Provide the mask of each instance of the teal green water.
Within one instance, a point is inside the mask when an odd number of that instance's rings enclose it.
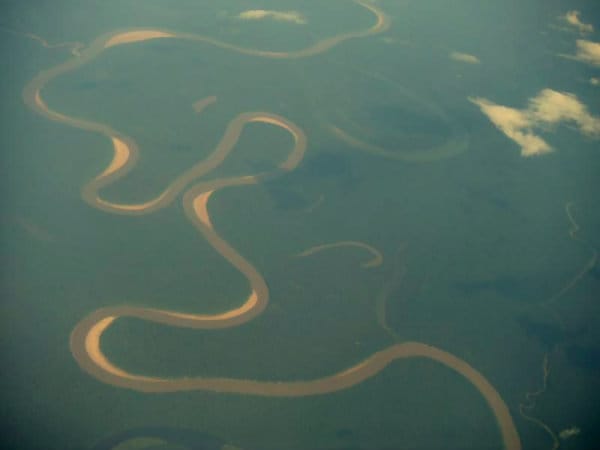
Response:
[[[588,449],[598,442],[600,271],[597,263],[548,309],[543,305],[585,268],[599,242],[598,142],[563,124],[541,132],[557,151],[532,158],[521,158],[518,146],[495,128],[468,97],[477,96],[520,109],[543,88],[572,92],[598,117],[600,89],[587,82],[599,69],[556,56],[573,52],[577,32],[561,30],[560,14],[579,8],[582,19],[600,28],[600,9],[593,1],[458,2],[452,8],[440,1],[405,3],[384,0],[377,3],[393,20],[387,33],[348,42],[312,58],[277,61],[246,56],[204,44],[172,40],[146,42],[111,49],[89,64],[52,82],[43,93],[48,104],[61,112],[108,124],[138,141],[142,158],[131,174],[103,191],[109,200],[129,202],[148,200],[188,167],[210,153],[231,119],[243,111],[267,111],[287,117],[308,134],[308,153],[299,169],[263,185],[221,190],[210,201],[213,226],[266,277],[272,300],[262,316],[238,328],[216,331],[175,329],[130,319],[118,320],[103,337],[103,349],[116,364],[133,372],[162,376],[223,376],[271,380],[311,379],[334,373],[395,342],[376,320],[377,294],[388,289],[387,322],[401,340],[418,340],[454,353],[485,374],[509,406],[525,449],[551,449],[552,437],[518,413],[526,393],[541,387],[543,355],[549,354],[549,382],[532,413],[556,433],[576,425],[581,433],[560,442],[564,449]],[[197,312],[219,312],[237,305],[247,292],[246,280],[203,240],[184,216],[181,200],[149,216],[125,217],[94,210],[80,198],[80,188],[111,160],[107,139],[49,121],[25,108],[20,91],[35,74],[70,57],[65,49],[47,49],[25,36],[0,30],[3,59],[0,148],[2,157],[1,261],[2,449],[91,449],[108,437],[139,428],[187,429],[245,449],[502,449],[494,418],[479,393],[464,379],[434,362],[417,359],[398,361],[370,380],[340,393],[297,399],[277,399],[199,392],[144,394],[103,385],[80,370],[69,352],[68,335],[77,322],[96,308],[125,303]],[[35,5],[3,4],[2,27],[39,35],[51,42],[89,41],[113,29],[144,26],[199,33],[244,46],[285,51],[302,48],[325,37],[371,26],[372,15],[349,1],[249,2],[135,1],[95,4],[64,1]],[[290,136],[274,127],[249,126],[230,158],[206,179],[269,171],[286,156]],[[343,142],[328,130],[331,123],[390,151],[427,151],[453,139],[469,141],[467,151],[447,158],[416,164],[374,155]],[[297,259],[293,255],[311,246],[341,240],[365,241],[384,253],[384,265],[367,271],[359,266],[369,256],[358,249],[340,248]],[[269,21],[243,22],[230,17],[248,8],[302,11],[307,25]],[[452,50],[477,55],[482,62],[474,66],[447,58]],[[219,101],[197,117],[192,102],[214,94]],[[570,238],[566,206],[570,201],[582,242]],[[189,441],[167,443],[140,444],[139,448],[194,448]],[[598,42],[598,31],[583,37]]]

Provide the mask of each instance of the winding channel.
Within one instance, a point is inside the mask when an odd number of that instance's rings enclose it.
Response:
[[[169,205],[183,190],[183,204],[187,218],[214,248],[249,281],[249,294],[239,307],[214,315],[192,314],[175,311],[124,305],[101,308],[91,313],[76,325],[70,336],[70,350],[81,368],[100,381],[116,386],[146,392],[165,392],[200,390],[272,397],[296,397],[325,394],[349,388],[375,375],[397,359],[419,357],[434,360],[462,375],[482,394],[495,416],[506,449],[517,450],[521,448],[520,439],[507,406],[499,394],[483,375],[460,358],[437,348],[418,342],[406,342],[392,345],[337,373],[313,380],[272,382],[222,377],[161,378],[132,373],[113,364],[101,350],[101,338],[106,329],[119,318],[127,317],[141,319],[172,326],[203,329],[229,328],[247,322],[260,314],[268,304],[269,292],[266,282],[256,268],[219,235],[212,224],[208,206],[213,194],[224,188],[255,184],[295,169],[302,160],[308,140],[300,127],[283,117],[265,112],[244,112],[230,121],[219,144],[209,156],[180,175],[155,198],[139,204],[120,204],[107,201],[100,197],[100,190],[128,173],[135,166],[140,151],[134,140],[107,125],[63,114],[50,108],[43,99],[42,90],[50,81],[91,61],[105,51],[117,46],[154,39],[176,38],[199,41],[241,53],[268,58],[303,58],[321,53],[349,39],[370,36],[384,31],[390,26],[387,17],[376,5],[360,0],[354,2],[376,15],[376,22],[370,28],[326,38],[302,50],[287,52],[277,52],[244,48],[203,36],[156,29],[138,29],[115,32],[97,38],[92,44],[64,63],[41,72],[28,83],[24,90],[24,101],[32,110],[53,121],[105,136],[112,144],[113,159],[103,171],[82,188],[82,197],[91,206],[111,213],[136,215],[147,214]],[[235,147],[246,125],[257,122],[281,128],[290,134],[294,145],[275,171],[248,176],[225,178],[199,183],[187,188],[196,179],[220,165]],[[198,113],[216,101],[213,96],[193,104]],[[314,252],[326,247],[314,247]]]
[[[356,241],[338,241],[340,242],[328,243],[312,247],[297,254],[296,256],[301,257],[310,256],[318,252],[334,248],[345,247],[354,247],[361,248],[369,252],[373,255],[374,258],[361,264],[361,267],[366,268],[371,268],[380,266],[383,262],[383,256],[381,252],[372,246],[362,242]]]
[[[345,105],[338,109],[338,117],[324,117],[324,122],[329,122],[326,128],[332,135],[349,146],[377,157],[411,163],[429,163],[443,160],[457,156],[469,150],[469,136],[464,130],[460,130],[453,122],[450,116],[432,101],[422,98],[403,86],[387,77],[367,69],[351,67],[342,65],[341,69],[354,72],[367,82],[367,90],[358,88],[359,92],[368,92],[376,88],[369,86],[378,86],[382,91],[375,97],[371,91],[367,101],[361,105],[363,109],[368,109],[371,97],[385,98],[385,102],[394,102],[398,104],[413,104],[441,122],[451,131],[445,142],[428,146],[411,148],[407,145],[394,147],[383,147],[369,141],[368,136],[373,133],[367,123],[359,124],[349,118],[345,109],[352,110]],[[383,93],[388,92],[387,98]],[[338,102],[331,102],[337,105]]]

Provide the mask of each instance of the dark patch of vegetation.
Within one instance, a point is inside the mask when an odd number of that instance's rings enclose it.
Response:
[[[546,322],[537,321],[524,316],[519,318],[516,320],[525,332],[527,336],[537,340],[545,347],[549,350],[553,349],[555,346],[564,342],[568,336],[566,332],[558,325]]]
[[[569,345],[566,350],[567,358],[571,364],[579,368],[580,368],[592,371],[600,371],[600,347],[594,346],[573,345]]]
[[[479,294],[483,291],[491,291],[502,297],[508,298],[513,300],[524,301],[535,299],[538,291],[537,287],[533,285],[531,281],[510,276],[504,276],[488,280],[476,281],[456,282],[453,286],[467,296],[475,296]]]
[[[343,192],[349,191],[357,184],[357,180],[353,172],[352,165],[348,157],[341,153],[335,152],[322,152],[306,159],[296,170],[282,177],[278,177],[264,183],[265,188],[279,209],[290,210],[306,208],[315,201],[314,195],[304,194],[304,189],[317,181],[334,180]]]

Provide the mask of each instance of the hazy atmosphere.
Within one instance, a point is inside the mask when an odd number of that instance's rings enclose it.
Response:
[[[0,151],[2,198],[0,209],[0,349],[1,367],[0,448],[8,450],[281,450],[600,449],[600,2],[593,0],[421,0],[186,0],[30,1],[0,0]]]

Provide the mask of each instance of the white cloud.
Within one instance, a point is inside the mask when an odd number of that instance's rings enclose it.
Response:
[[[560,92],[549,89],[544,89],[534,98],[530,100],[528,111],[534,123],[557,124],[561,122],[575,122],[578,126],[581,132],[591,136],[600,135],[600,117],[595,117],[590,114],[586,106],[580,102],[574,94]]]
[[[576,55],[560,55],[562,56],[582,62],[597,66],[600,66],[600,43],[596,42],[585,40],[580,39],[576,41],[577,50]]]
[[[590,84],[591,84],[595,86],[600,86],[600,78],[596,77],[593,77],[589,79]]]
[[[524,111],[495,104],[483,98],[468,98],[471,102],[479,106],[481,110],[500,131],[521,146],[521,155],[524,156],[547,153],[552,150],[549,144],[540,137],[531,132],[531,123]]]
[[[580,13],[581,12],[574,10],[567,12],[562,18],[569,24],[574,27],[581,32],[593,32],[594,30],[593,25],[589,24],[582,23],[579,17]]]
[[[496,104],[484,98],[468,98],[472,103],[476,104],[495,126],[507,136],[521,146],[521,156],[528,156],[544,154],[552,151],[552,147],[542,138],[533,129],[548,125],[554,125],[564,122],[574,122],[583,134],[594,137],[600,137],[600,117],[592,116],[585,105],[580,102],[575,95],[556,91],[549,89],[544,89],[535,97],[529,100],[528,109],[518,109]]]
[[[306,20],[303,15],[298,12],[294,11],[285,11],[263,10],[249,10],[241,12],[237,17],[238,19],[247,20],[255,20],[270,19],[278,21],[284,21],[293,23],[298,24],[306,24]]]
[[[454,52],[450,53],[449,57],[454,60],[471,64],[479,64],[480,60],[475,56],[470,54],[458,52]]]

